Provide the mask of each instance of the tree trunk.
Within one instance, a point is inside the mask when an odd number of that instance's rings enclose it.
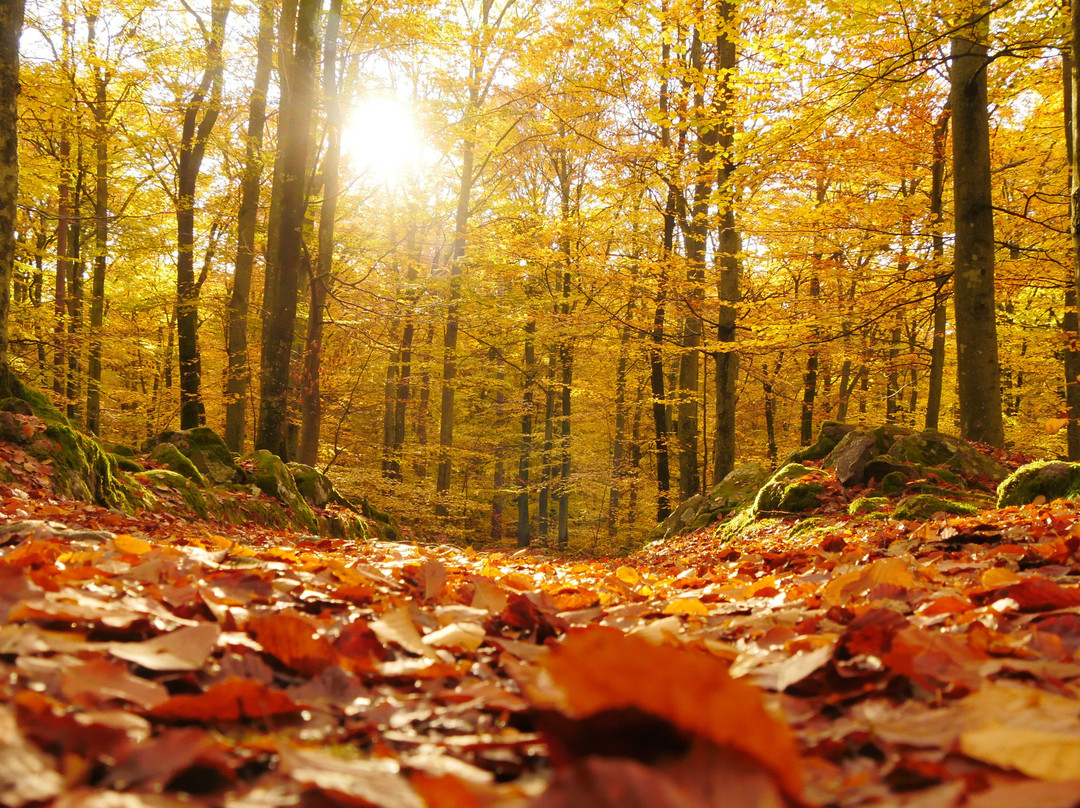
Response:
[[[504,450],[501,432],[505,415],[505,405],[506,401],[504,388],[505,374],[505,364],[495,348],[491,347],[489,351],[489,359],[497,364],[495,400],[495,427],[492,431],[494,436],[494,464],[491,518],[491,538],[496,541],[502,540],[504,529],[505,473]]]
[[[295,13],[295,27],[283,25],[281,38],[287,41],[290,27],[295,31],[292,53],[284,54],[279,142],[280,158],[280,216],[276,254],[269,253],[268,268],[262,316],[262,340],[261,395],[255,448],[270,450],[284,459],[288,459],[288,396],[292,349],[294,340],[306,201],[306,184],[317,48],[317,24],[320,7],[318,0],[299,0]]]
[[[986,36],[989,30],[989,1],[983,0],[961,32],[952,39],[950,78],[953,138],[954,203],[955,207],[954,296],[958,391],[961,437],[1001,447],[1004,442],[994,288],[994,228],[992,198],[989,123],[986,70],[989,64]]]
[[[10,285],[14,267],[15,231],[19,179],[18,174],[18,105],[19,83],[19,39],[22,28],[24,7],[24,0],[9,0],[0,5],[0,372],[6,372],[8,357],[8,324],[10,308]]]
[[[205,414],[201,398],[201,364],[198,345],[198,310],[200,285],[196,280],[194,266],[194,233],[196,184],[208,141],[220,111],[223,67],[222,47],[226,21],[230,8],[230,0],[215,0],[211,14],[211,28],[206,43],[205,64],[200,84],[184,109],[177,170],[177,336],[180,378],[180,429],[190,429],[205,422]]]
[[[1080,155],[1077,145],[1080,141],[1080,122],[1076,113],[1080,106],[1080,70],[1074,69],[1080,62],[1080,1],[1070,4],[1070,47],[1062,52],[1066,126],[1066,140],[1068,152],[1070,195],[1070,229],[1072,240],[1072,262],[1073,276],[1070,290],[1066,294],[1066,313],[1062,325],[1071,335],[1065,352],[1064,367],[1066,380],[1067,432],[1067,448],[1069,461],[1080,462],[1080,340],[1077,313],[1080,285]]]
[[[107,89],[110,77],[105,67],[97,67],[94,72],[95,100],[91,106],[95,124],[95,200],[94,257],[91,294],[91,308],[89,330],[90,337],[88,365],[87,416],[87,430],[94,435],[101,435],[101,420],[102,336],[109,225],[108,217],[109,185],[108,179],[109,159],[108,125],[110,117],[107,107]],[[96,15],[87,14],[88,39],[92,48],[96,37]]]
[[[723,121],[718,144],[722,159],[717,186],[725,196],[718,243],[718,260],[720,268],[718,283],[719,310],[717,334],[720,348],[715,357],[715,430],[713,460],[713,484],[718,483],[734,469],[737,455],[736,436],[736,414],[739,355],[736,349],[737,304],[741,298],[740,286],[742,239],[736,223],[733,181],[735,170],[733,104],[733,76],[738,64],[736,42],[733,34],[724,33],[717,38],[718,67],[721,78],[719,109]],[[736,10],[731,2],[723,2],[720,9],[725,33],[733,23]]]
[[[547,362],[545,401],[544,442],[542,456],[541,483],[538,500],[538,530],[541,541],[546,544],[549,536],[551,483],[553,478],[552,457],[554,446],[555,380],[556,355],[550,352]]]
[[[322,419],[321,368],[326,302],[333,281],[334,233],[339,193],[342,117],[339,100],[337,44],[341,12],[341,0],[333,0],[329,9],[325,33],[323,60],[323,82],[326,111],[327,148],[323,164],[323,199],[319,215],[317,264],[310,280],[310,297],[301,388],[301,430],[298,456],[301,463],[313,466],[318,463],[318,450]]]
[[[535,336],[537,324],[535,317],[530,315],[525,327],[523,387],[523,396],[521,426],[521,445],[519,457],[517,486],[518,495],[517,546],[528,547],[531,541],[529,480],[533,437],[535,368]]]
[[[237,220],[237,247],[233,283],[227,307],[227,345],[228,365],[226,381],[226,413],[223,439],[230,450],[240,453],[244,450],[246,414],[251,373],[248,363],[248,315],[263,164],[262,146],[266,117],[266,101],[273,58],[274,0],[260,0],[255,79],[251,94],[245,144],[245,160],[240,192],[240,202]]]
[[[934,280],[935,284],[933,320],[933,335],[931,351],[931,364],[929,373],[925,425],[926,429],[938,429],[941,401],[944,379],[945,344],[947,323],[946,290],[950,275],[945,269],[944,259],[943,212],[943,200],[946,150],[951,108],[947,103],[935,123],[933,135],[933,152],[931,170],[930,216],[933,260],[938,270]]]

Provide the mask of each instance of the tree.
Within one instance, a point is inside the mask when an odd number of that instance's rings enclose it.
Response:
[[[198,341],[199,317],[199,296],[206,274],[196,277],[194,263],[195,203],[198,177],[212,130],[220,113],[224,65],[222,54],[226,20],[231,6],[231,0],[215,0],[212,6],[209,29],[200,17],[195,16],[205,42],[204,69],[198,86],[184,106],[176,178],[177,260],[177,341],[180,377],[180,429],[190,429],[205,422],[204,406],[201,400],[201,365]]]
[[[223,439],[232,451],[241,452],[244,446],[250,375],[247,352],[248,344],[248,315],[252,274],[255,255],[255,240],[263,172],[263,139],[266,117],[266,99],[273,59],[274,5],[272,0],[260,0],[255,74],[249,102],[249,112],[246,132],[244,165],[240,191],[240,203],[237,218],[237,246],[233,282],[227,310],[226,343],[228,366],[226,381],[226,413]]]
[[[8,358],[10,294],[15,252],[15,234],[19,180],[18,139],[19,51],[19,41],[22,28],[24,9],[24,0],[5,0],[0,5],[0,370],[6,373]]]
[[[275,185],[279,186],[279,215],[270,217],[278,222],[277,249],[268,255],[263,297],[262,328],[261,400],[255,446],[287,458],[289,377],[296,318],[298,287],[303,248],[303,226],[306,206],[308,157],[310,145],[317,48],[317,26],[320,4],[315,0],[293,0],[285,6],[279,37],[280,48],[281,96],[278,156],[281,171],[275,171]]]
[[[987,88],[989,3],[985,1],[971,10],[970,15],[952,39],[950,82],[950,101],[952,121],[955,224],[954,269],[955,290],[954,297],[957,352],[957,372],[961,435],[965,438],[1000,446],[1004,443],[994,281],[994,229]]]

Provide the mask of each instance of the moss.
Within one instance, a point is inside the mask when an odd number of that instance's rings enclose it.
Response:
[[[113,456],[105,452],[96,440],[77,431],[67,424],[60,421],[49,422],[44,434],[46,441],[34,444],[39,447],[48,446],[47,458],[53,460],[53,482],[55,490],[62,495],[112,508],[132,512],[138,503],[138,497],[133,497],[129,486],[120,478],[116,461]],[[41,448],[33,452],[42,455]]]
[[[944,467],[970,481],[978,483],[978,478],[985,478],[995,483],[1002,481],[1009,475],[1009,470],[989,456],[985,455],[968,445],[962,445]]]
[[[794,537],[814,532],[820,530],[831,529],[835,527],[835,522],[817,517],[810,517],[799,521],[792,527],[789,536]]]
[[[1080,464],[1057,461],[1038,461],[1021,467],[1003,481],[997,488],[997,507],[1019,506],[1031,503],[1040,495],[1047,500],[1060,498],[1075,499],[1080,497]]]
[[[151,469],[137,475],[137,479],[150,487],[161,486],[177,491],[182,497],[186,505],[195,513],[202,518],[208,518],[212,511],[216,514],[220,509],[216,507],[216,500],[206,495],[201,487],[187,477],[177,472],[167,469]]]
[[[816,441],[811,445],[795,451],[788,459],[788,463],[798,463],[825,458],[836,446],[847,433],[853,431],[854,427],[836,422],[827,421],[822,423]]]
[[[123,444],[107,441],[101,441],[102,447],[110,453],[119,457],[132,458],[136,456],[137,452],[131,447]]]
[[[888,451],[888,456],[902,462],[916,465],[935,466],[950,460],[961,445],[959,439],[946,435],[935,430],[928,429],[920,432],[899,437]]]
[[[163,445],[172,445],[205,477],[214,485],[222,485],[236,481],[239,471],[232,453],[221,438],[209,427],[196,427],[187,430],[177,431],[171,430],[160,433],[157,437],[144,444],[145,451],[152,453],[160,450],[156,447]]]
[[[904,491],[910,478],[908,475],[900,471],[893,471],[885,475],[881,481],[881,491],[887,495],[895,495]]]
[[[928,519],[938,513],[943,513],[955,515],[973,515],[978,513],[978,508],[971,504],[928,494],[919,494],[904,499],[896,506],[893,515],[896,519],[909,520]]]
[[[169,470],[181,475],[202,487],[207,487],[209,482],[186,455],[182,453],[177,446],[171,443],[159,443],[150,451],[150,457],[163,465]]]
[[[302,497],[312,506],[321,508],[329,504],[335,504],[347,509],[359,512],[357,507],[337,491],[331,480],[325,474],[311,466],[293,462],[287,466]]]
[[[869,514],[880,512],[883,508],[889,506],[890,500],[886,497],[859,497],[852,501],[848,508],[848,513],[853,516]]]
[[[145,471],[145,467],[141,464],[130,457],[110,452],[111,457],[116,463],[119,470],[134,474]]]
[[[824,486],[817,482],[803,479],[821,472],[796,463],[784,465],[760,490],[753,505],[754,513],[759,515],[765,512],[783,512],[796,513],[817,508],[820,504],[820,497],[825,491]]]
[[[306,529],[312,532],[318,532],[318,523],[316,517],[305,499],[299,492],[292,475],[287,466],[277,456],[266,450],[257,450],[246,457],[255,464],[255,478],[251,481],[269,496],[282,502],[292,513],[293,518]]]
[[[34,415],[47,422],[60,424],[70,427],[70,422],[51,402],[45,395],[27,385],[6,365],[0,364],[0,398],[17,398],[29,404]]]
[[[400,541],[402,537],[396,519],[387,513],[370,504],[366,499],[361,499],[360,504],[361,514],[372,522],[375,530],[382,539],[389,541]]]
[[[720,519],[720,513],[717,511],[704,510],[697,513],[695,517],[686,528],[686,532],[691,533],[709,526]]]

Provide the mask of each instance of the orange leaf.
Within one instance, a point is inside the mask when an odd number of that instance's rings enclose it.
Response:
[[[258,681],[249,679],[230,678],[200,694],[184,694],[173,696],[169,700],[149,711],[155,717],[167,720],[187,720],[209,722],[216,720],[232,721],[244,718],[258,718],[299,712],[300,708],[283,692]]]
[[[329,641],[318,633],[318,627],[307,618],[292,612],[284,611],[253,619],[247,627],[265,651],[276,658],[285,666],[301,674],[315,676],[338,661],[337,653]]]
[[[665,720],[682,731],[695,734],[719,746],[737,749],[769,769],[785,792],[795,797],[801,790],[800,762],[793,739],[787,727],[765,710],[759,691],[750,684],[730,678],[726,664],[707,653],[667,646],[655,646],[635,636],[627,636],[615,629],[597,626],[570,630],[565,640],[541,662],[561,696],[540,690],[538,685],[523,683],[528,698],[535,706],[554,707],[574,718],[585,718],[605,711],[631,708]]]

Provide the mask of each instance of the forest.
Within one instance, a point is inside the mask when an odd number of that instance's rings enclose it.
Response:
[[[18,196],[9,273],[8,364],[84,429],[110,443],[134,446],[168,429],[210,426],[240,455],[256,447],[313,466],[426,532],[546,546],[597,546],[646,529],[747,461],[775,464],[830,421],[934,428],[972,440],[1080,461],[1080,358],[1071,218],[1073,70],[1068,8],[1035,0],[930,4],[922,0],[710,1],[408,0],[395,4],[346,0],[25,0],[18,95]]]

